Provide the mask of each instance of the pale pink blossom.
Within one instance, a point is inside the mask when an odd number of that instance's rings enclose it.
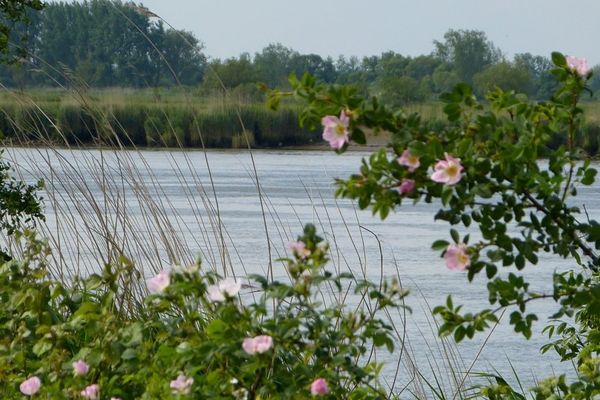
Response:
[[[401,165],[406,166],[410,172],[414,172],[420,165],[420,161],[418,157],[412,155],[408,149],[405,149],[402,154],[397,160],[397,162]]]
[[[80,376],[87,374],[89,370],[89,366],[85,361],[80,359],[81,360],[76,361],[72,363],[73,370],[75,375]]]
[[[100,389],[99,385],[95,384],[93,384],[88,386],[82,391],[80,393],[81,396],[87,399],[94,400],[98,399]]]
[[[190,379],[181,373],[176,379],[170,382],[170,388],[174,394],[181,394],[186,395],[191,392],[191,386],[193,385],[194,379],[190,377]]]
[[[30,378],[21,383],[19,387],[22,394],[29,396],[32,396],[38,392],[41,386],[41,380],[36,376],[34,376]]]
[[[444,257],[447,267],[452,270],[465,271],[470,264],[471,260],[469,255],[467,252],[467,246],[463,243],[458,244],[452,244],[447,247]]]
[[[329,392],[329,388],[327,382],[324,378],[318,378],[312,382],[310,387],[310,391],[313,396],[321,396],[325,395]]]
[[[572,70],[576,72],[581,76],[586,76],[590,69],[587,60],[584,58],[579,58],[572,56],[567,56],[566,59],[567,66]]]
[[[209,299],[214,302],[221,302],[225,301],[226,297],[235,297],[240,290],[242,285],[240,281],[237,281],[233,278],[227,278],[222,280],[216,285],[212,285],[207,288],[207,294]]]
[[[121,398],[115,397],[111,397],[111,399],[109,400],[123,400]]]
[[[147,287],[151,293],[160,293],[164,291],[168,287],[170,283],[170,275],[168,271],[164,271],[159,272],[156,276],[147,280]]]
[[[310,250],[306,248],[306,244],[302,241],[292,241],[290,242],[289,242],[288,246],[296,256],[303,259],[309,257],[311,253]]]
[[[324,140],[328,141],[331,147],[335,149],[341,149],[345,144],[349,142],[349,125],[350,119],[346,112],[342,111],[339,118],[335,116],[329,115],[322,118],[321,122],[324,128],[323,134],[322,136]]]
[[[253,338],[245,338],[242,343],[242,347],[245,352],[249,354],[264,353],[268,351],[272,347],[273,341],[271,336],[265,335],[261,335]]]
[[[452,157],[448,153],[444,153],[445,157],[445,160],[439,160],[436,164],[434,168],[434,172],[431,176],[432,180],[439,183],[444,183],[449,185],[453,185],[457,183],[461,180],[461,173],[464,169],[460,163],[460,159]]]
[[[402,194],[407,194],[413,191],[415,187],[415,181],[411,179],[403,179],[398,187],[398,191]]]

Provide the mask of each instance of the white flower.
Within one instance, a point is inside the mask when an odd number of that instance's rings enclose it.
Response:
[[[213,302],[221,302],[225,301],[226,297],[235,297],[240,290],[242,285],[240,281],[237,281],[233,278],[226,278],[218,283],[217,285],[212,285],[207,288],[207,294],[209,299]]]

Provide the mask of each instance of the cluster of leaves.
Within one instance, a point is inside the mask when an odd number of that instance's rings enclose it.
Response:
[[[387,399],[388,395],[377,379],[381,365],[369,358],[373,348],[383,346],[392,351],[394,347],[392,328],[376,316],[377,311],[387,307],[399,306],[405,293],[394,283],[381,286],[356,280],[348,275],[333,275],[324,269],[327,259],[327,244],[317,236],[313,226],[308,225],[299,240],[305,245],[303,252],[283,261],[287,263],[291,283],[273,282],[259,276],[252,277],[252,282],[236,296],[225,295],[218,301],[211,297],[210,287],[220,281],[216,274],[203,271],[200,264],[172,270],[168,286],[138,302],[133,294],[140,278],[131,262],[125,259],[117,266],[107,265],[104,271],[67,286],[48,278],[46,270],[47,247],[30,231],[15,234],[27,243],[24,259],[5,262],[0,269],[0,385],[3,389],[3,399],[20,399],[19,384],[31,376],[39,377],[42,385],[36,396],[43,398],[80,398],[80,392],[91,383],[99,385],[101,398],[142,399],[195,398],[276,398],[303,399],[311,396],[311,383],[320,378],[326,380],[328,387],[322,398]],[[266,335],[272,339],[272,346],[254,354],[244,351],[243,339]],[[169,383],[180,375],[194,379],[188,393],[173,393]],[[342,304],[350,282],[364,301],[350,309]],[[72,364],[83,359],[90,371],[77,375]]]
[[[449,93],[441,96],[450,126],[434,132],[415,114],[408,115],[401,110],[390,110],[374,98],[365,99],[352,88],[322,85],[306,74],[301,80],[291,77],[292,93],[271,92],[270,101],[275,106],[284,95],[293,95],[308,102],[300,123],[316,126],[324,115],[337,115],[342,111],[351,118],[348,130],[351,140],[359,144],[365,143],[365,132],[389,132],[392,142],[362,162],[359,173],[346,180],[338,180],[338,196],[356,199],[360,208],[367,208],[384,218],[404,201],[436,203],[441,206],[434,218],[449,223],[451,240],[439,239],[432,248],[445,254],[451,244],[467,245],[469,262],[466,275],[469,281],[483,272],[488,280],[489,304],[494,307],[474,312],[465,312],[448,298],[447,304],[435,308],[434,312],[442,319],[440,335],[453,335],[457,341],[472,337],[497,322],[501,313],[508,311],[515,332],[529,338],[538,315],[526,312],[528,303],[545,299],[556,302],[555,314],[547,316],[556,321],[547,328],[548,335],[560,337],[543,349],[555,348],[564,360],[577,358],[579,365],[593,364],[591,381],[596,382],[600,372],[597,367],[600,312],[598,272],[600,268],[600,224],[583,215],[571,199],[576,195],[578,185],[593,185],[597,173],[586,154],[574,146],[574,138],[581,126],[583,110],[577,105],[592,74],[578,72],[562,54],[553,53],[554,68],[551,72],[560,84],[549,101],[533,102],[524,95],[496,89],[487,93],[485,103],[478,100],[468,84],[459,84]],[[554,273],[554,290],[550,293],[534,293],[520,271],[538,263],[540,253],[548,253],[564,258],[573,265],[571,271]],[[457,184],[441,184],[431,179],[431,171],[446,153],[461,160],[462,176]],[[398,159],[406,151],[419,159],[421,167],[411,170]],[[556,134],[565,135],[567,144],[552,152],[547,145]],[[399,187],[406,178],[414,181],[414,189],[404,193]],[[575,317],[576,326],[559,320],[564,317]],[[468,233],[462,238],[455,226]],[[473,242],[470,233],[479,238]],[[599,394],[597,383],[593,393]]]
[[[0,158],[0,229],[10,236],[17,230],[21,230],[35,222],[36,219],[43,219],[41,201],[36,192],[43,187],[43,181],[39,181],[34,185],[29,185],[15,178],[11,173],[10,165],[5,161]],[[8,260],[10,257],[6,250],[0,250],[0,261]]]
[[[2,61],[14,61],[15,57],[9,56],[11,53],[10,40],[11,42],[11,33],[16,23],[29,23],[29,11],[38,11],[43,9],[45,5],[43,1],[39,0],[0,0],[0,53],[3,56]],[[24,33],[15,39],[24,45],[29,36]],[[22,46],[17,52],[17,56],[23,56],[26,52]]]

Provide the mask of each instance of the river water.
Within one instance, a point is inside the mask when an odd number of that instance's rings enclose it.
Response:
[[[285,255],[286,243],[301,233],[303,224],[312,222],[333,246],[330,269],[365,274],[374,279],[399,275],[403,286],[412,292],[407,301],[413,311],[402,320],[402,312],[394,317],[396,326],[407,333],[406,347],[398,377],[400,388],[414,376],[413,364],[425,375],[442,377],[442,385],[451,387],[469,370],[476,372],[496,371],[515,383],[514,369],[525,387],[531,386],[535,380],[554,373],[573,374],[573,367],[567,363],[561,364],[553,353],[541,354],[539,350],[545,339],[540,333],[546,319],[553,311],[553,302],[531,304],[531,310],[539,313],[541,320],[531,341],[513,334],[507,323],[499,324],[482,348],[485,335],[457,345],[443,342],[435,336],[435,323],[428,308],[444,303],[447,294],[452,294],[456,302],[474,311],[488,306],[485,279],[480,278],[469,284],[465,274],[448,271],[438,253],[430,249],[432,241],[448,238],[448,228],[443,222],[434,222],[435,204],[404,205],[382,221],[359,209],[353,202],[334,198],[334,179],[346,177],[358,170],[361,160],[367,153],[351,152],[341,155],[320,151],[253,151],[254,164],[248,152],[221,152],[129,151],[9,149],[7,154],[24,178],[43,177],[47,183],[46,204],[47,224],[43,229],[55,249],[57,267],[65,274],[96,270],[110,245],[93,235],[110,232],[123,249],[148,275],[175,262],[187,263],[199,256],[207,267],[241,276],[251,273],[270,273],[269,254],[271,250],[272,272],[276,279],[287,279],[283,265],[273,260]],[[550,292],[553,272],[571,267],[570,261],[543,257],[538,265],[527,267],[525,273],[535,291]],[[591,188],[583,188],[576,199],[578,204],[584,204],[591,218],[600,219],[600,188],[596,185]],[[392,382],[400,351],[390,354],[380,353],[378,361],[387,362],[383,378]],[[271,245],[267,246],[267,232]],[[260,197],[256,177],[260,185]]]

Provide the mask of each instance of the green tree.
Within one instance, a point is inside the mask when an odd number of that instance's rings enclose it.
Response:
[[[70,81],[73,76],[95,86],[143,86],[172,85],[176,80],[188,85],[201,83],[206,62],[201,42],[189,32],[165,29],[161,22],[153,19],[153,15],[132,3],[107,0],[88,0],[81,2],[50,2],[41,13],[29,15],[31,22],[25,31],[22,24],[17,26],[19,34],[29,36],[27,57],[21,60],[26,69],[24,76],[19,78],[30,84],[49,85],[64,84]],[[6,67],[0,67],[0,76],[10,78],[2,81],[8,84],[16,84],[14,71]],[[43,71],[34,76],[28,71]]]
[[[506,62],[501,62],[496,64],[490,65],[473,77],[473,82],[479,94],[482,95],[491,90],[498,87],[505,91],[520,91],[527,94],[531,94],[534,87],[534,80],[529,70],[522,65]]]
[[[169,66],[168,70],[164,68],[165,73],[162,78],[162,82],[172,84],[178,82],[185,85],[193,85],[202,81],[203,76],[206,63],[206,58],[202,51],[203,45],[191,32],[175,30],[170,29],[164,32],[161,39],[160,49],[164,57],[164,62]],[[175,77],[171,76],[175,73]],[[170,77],[168,72],[171,72]]]
[[[259,53],[255,54],[254,61],[259,80],[271,87],[288,87],[287,78],[292,69],[292,59],[300,55],[295,51],[286,47],[279,43],[271,44],[266,47]]]
[[[232,89],[245,84],[255,83],[258,79],[258,74],[250,56],[248,53],[243,53],[237,58],[230,58],[223,61],[218,59],[211,61],[204,76],[203,87],[208,90],[221,90],[223,86],[227,89]]]
[[[514,65],[525,68],[529,71],[534,80],[531,94],[538,99],[549,99],[552,94],[557,90],[559,83],[556,78],[552,75],[553,64],[547,57],[539,56],[535,56],[529,53],[523,53],[514,55]]]
[[[433,41],[436,48],[434,54],[443,61],[451,65],[460,79],[471,84],[474,75],[483,70],[485,67],[500,61],[502,57],[501,52],[487,38],[485,32],[474,30],[449,30],[444,36],[444,42]]]

